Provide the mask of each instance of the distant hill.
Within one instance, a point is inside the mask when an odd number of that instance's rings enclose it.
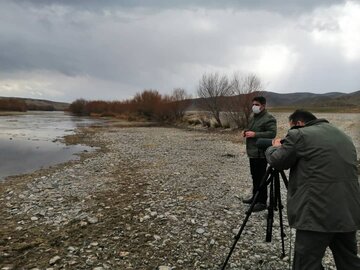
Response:
[[[329,92],[331,93],[318,94],[303,92],[292,93],[282,94],[271,92],[264,91],[263,94],[267,98],[269,107],[288,106],[321,107],[360,107],[360,91],[358,91],[351,93]]]
[[[29,110],[34,110],[53,111],[62,111],[67,110],[70,104],[68,103],[51,101],[47,100],[36,99],[26,98],[0,97],[0,101],[5,100],[9,100],[9,99],[21,102],[25,102],[28,111]]]
[[[348,111],[360,112],[360,91],[356,91],[351,93],[331,92],[322,94],[310,93],[306,92],[286,93],[278,93],[267,91],[262,91],[261,95],[265,96],[267,100],[267,106],[271,108],[277,109],[288,108],[288,109],[299,108],[316,109],[326,111],[326,110],[333,111]],[[201,98],[191,99],[191,104],[188,110],[191,111],[201,110],[201,104],[205,101]],[[228,99],[232,97],[227,97],[222,100]]]

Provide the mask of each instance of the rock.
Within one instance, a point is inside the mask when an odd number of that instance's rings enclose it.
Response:
[[[93,224],[99,223],[98,222],[98,218],[96,217],[88,217],[87,219],[88,223]]]
[[[61,258],[60,256],[54,256],[54,257],[50,259],[49,264],[52,265],[53,265],[58,262]]]
[[[80,227],[83,227],[88,225],[88,223],[84,221],[81,221],[80,223]]]
[[[155,240],[160,240],[162,238],[160,236],[156,235],[153,236]]]
[[[90,266],[94,265],[94,264],[96,260],[97,259],[92,256],[87,258],[85,264]]]
[[[0,269],[2,270],[12,270],[15,268],[11,265],[7,265],[9,266],[5,266]]]
[[[130,253],[126,251],[120,251],[119,254],[120,257],[127,257]]]
[[[160,266],[159,265],[158,270],[171,270],[171,267],[167,266]]]
[[[72,253],[76,251],[76,248],[71,246],[70,246],[66,249],[71,253]]]
[[[206,231],[202,228],[199,228],[195,231],[199,234],[202,234]]]
[[[146,215],[145,216],[140,218],[140,222],[146,221],[146,220],[150,219],[150,216]]]
[[[168,218],[169,219],[173,221],[178,221],[178,218],[174,215],[169,215]]]

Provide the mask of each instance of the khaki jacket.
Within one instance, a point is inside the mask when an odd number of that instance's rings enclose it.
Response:
[[[250,120],[249,125],[247,130],[254,131],[256,134],[255,138],[246,138],[246,146],[247,154],[249,158],[265,158],[264,150],[260,149],[256,146],[256,142],[258,138],[268,138],[270,139],[275,138],[277,129],[276,119],[270,114],[265,110],[264,110],[258,114],[254,114]]]
[[[323,232],[348,232],[360,229],[360,191],[357,170],[357,156],[355,147],[351,139],[343,132],[330,124],[324,119],[317,119],[307,123],[304,127],[290,130],[279,148],[271,147],[266,150],[266,157],[269,164],[276,169],[281,170],[290,169],[287,202],[287,208],[289,224],[296,229]]]

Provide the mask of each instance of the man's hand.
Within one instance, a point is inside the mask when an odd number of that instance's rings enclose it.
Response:
[[[244,137],[247,138],[251,138],[255,137],[256,133],[253,131],[244,131],[243,134]]]
[[[277,138],[276,138],[272,140],[272,146],[276,147],[280,147],[281,145],[281,140],[283,139]]]

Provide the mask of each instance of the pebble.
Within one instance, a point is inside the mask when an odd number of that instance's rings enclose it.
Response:
[[[206,231],[202,228],[199,228],[195,231],[199,234],[202,234]]]
[[[93,224],[99,223],[98,222],[98,218],[96,217],[88,217],[87,219],[88,223]]]
[[[61,260],[61,257],[59,256],[55,256],[51,258],[49,262],[50,265],[52,265],[56,263],[60,260]]]
[[[170,270],[172,269],[168,266],[160,266],[159,265],[158,270]]]
[[[46,265],[35,264],[40,270],[56,263],[56,269],[90,269],[94,270],[111,269],[216,269],[226,257],[248,209],[238,198],[247,197],[251,191],[250,171],[244,145],[237,141],[241,140],[236,133],[220,134],[213,132],[158,127],[112,128],[97,131],[91,135],[90,141],[106,145],[107,149],[81,161],[70,163],[64,167],[52,170],[44,175],[33,177],[27,181],[24,189],[19,192],[15,187],[0,195],[0,202],[4,202],[4,212],[10,218],[17,217],[17,225],[13,230],[26,239],[26,231],[34,226],[44,229],[54,245],[59,245],[63,253],[53,257],[47,257],[55,246],[45,244],[41,256],[46,259]],[[230,259],[229,269],[258,269],[259,261],[263,259],[263,269],[285,269],[292,254],[288,254],[291,240],[292,252],[296,233],[290,231],[284,210],[286,258],[280,260],[281,242],[274,237],[279,234],[279,227],[275,217],[272,243],[265,243],[266,225],[264,215],[251,215]],[[331,253],[327,253],[325,260],[327,268],[335,267]],[[9,233],[3,240],[7,243],[16,242],[18,236]],[[23,264],[33,261],[32,252],[28,252]],[[78,235],[68,236],[68,229],[78,229]],[[103,193],[110,194],[101,201],[98,197]],[[119,205],[112,204],[114,197],[123,204]],[[7,261],[13,258],[13,253],[6,257],[0,254]],[[6,263],[1,270],[5,268],[12,263]],[[282,199],[286,197],[283,189]]]

